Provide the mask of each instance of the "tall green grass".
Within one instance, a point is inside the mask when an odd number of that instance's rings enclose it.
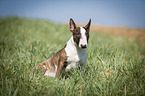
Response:
[[[43,77],[43,71],[33,71],[33,68],[40,63],[48,58],[59,50],[64,46],[71,36],[71,32],[69,30],[69,26],[57,24],[43,20],[39,20],[27,19],[14,17],[12,18],[0,18],[0,96],[19,96],[17,95],[26,96],[44,96],[42,95],[49,96],[79,96],[97,96],[95,95],[101,96],[112,95],[110,96],[122,95],[143,96],[145,93],[145,43],[137,39],[133,39],[117,36],[110,35],[103,33],[99,33],[91,31],[90,36],[89,45],[87,49],[87,53],[88,57],[86,67],[84,71],[81,71],[77,69],[73,70],[70,75],[67,76],[67,78],[59,78]]]

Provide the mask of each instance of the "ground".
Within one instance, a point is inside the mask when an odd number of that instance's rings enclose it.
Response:
[[[18,95],[27,96],[31,95],[48,96],[57,96],[64,95],[62,96],[75,95],[83,96],[110,95],[136,95],[143,96],[145,93],[145,48],[145,44],[144,39],[140,39],[137,35],[132,37],[124,35],[119,35],[123,33],[115,34],[109,33],[112,32],[106,29],[106,31],[97,30],[97,28],[91,30],[89,44],[87,49],[87,53],[88,57],[86,66],[85,70],[81,71],[75,68],[70,74],[66,74],[65,78],[63,77],[58,78],[44,77],[43,74],[43,69],[38,71],[32,69],[38,64],[47,59],[52,55],[58,51],[64,46],[71,36],[68,25],[57,24],[50,22],[46,20],[41,20],[29,19],[14,17],[8,18],[0,18],[0,95],[3,96],[11,95],[15,96]],[[126,34],[130,34],[132,29],[126,28]],[[136,30],[144,30],[142,29],[134,29]],[[144,37],[144,33],[140,36]],[[138,31],[134,34],[139,34]]]

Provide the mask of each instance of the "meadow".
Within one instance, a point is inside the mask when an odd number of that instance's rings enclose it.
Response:
[[[145,95],[145,42],[137,38],[131,38],[99,32],[91,30],[90,35],[89,44],[87,50],[87,54],[88,58],[85,70],[81,71],[75,68],[70,74],[66,74],[66,78],[62,77],[58,78],[44,77],[42,69],[38,71],[32,69],[37,65],[51,56],[58,51],[64,46],[71,36],[68,25],[56,24],[52,22],[45,20],[40,20],[12,17],[8,18],[0,18],[0,96],[116,96],[120,95],[127,96],[141,96]]]

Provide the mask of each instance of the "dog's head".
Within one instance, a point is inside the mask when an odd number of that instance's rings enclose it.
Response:
[[[75,23],[71,17],[70,21],[69,25],[70,23],[70,31],[72,32],[74,41],[77,45],[79,48],[83,49],[87,48],[89,38],[89,34],[91,22],[91,18],[88,23],[85,27],[77,27]]]

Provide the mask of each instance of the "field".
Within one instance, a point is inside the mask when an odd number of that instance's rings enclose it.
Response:
[[[114,96],[118,95],[129,96],[141,96],[145,95],[145,42],[137,38],[133,38],[110,34],[99,31],[92,30],[90,33],[89,45],[87,49],[87,54],[88,58],[85,70],[81,71],[75,68],[66,78],[62,77],[58,78],[44,77],[42,70],[37,71],[33,71],[33,68],[40,63],[45,60],[58,51],[64,46],[71,36],[71,32],[69,32],[69,26],[57,24],[44,20],[27,19],[23,18],[12,17],[10,18],[0,18],[0,96],[32,96],[93,96]]]

